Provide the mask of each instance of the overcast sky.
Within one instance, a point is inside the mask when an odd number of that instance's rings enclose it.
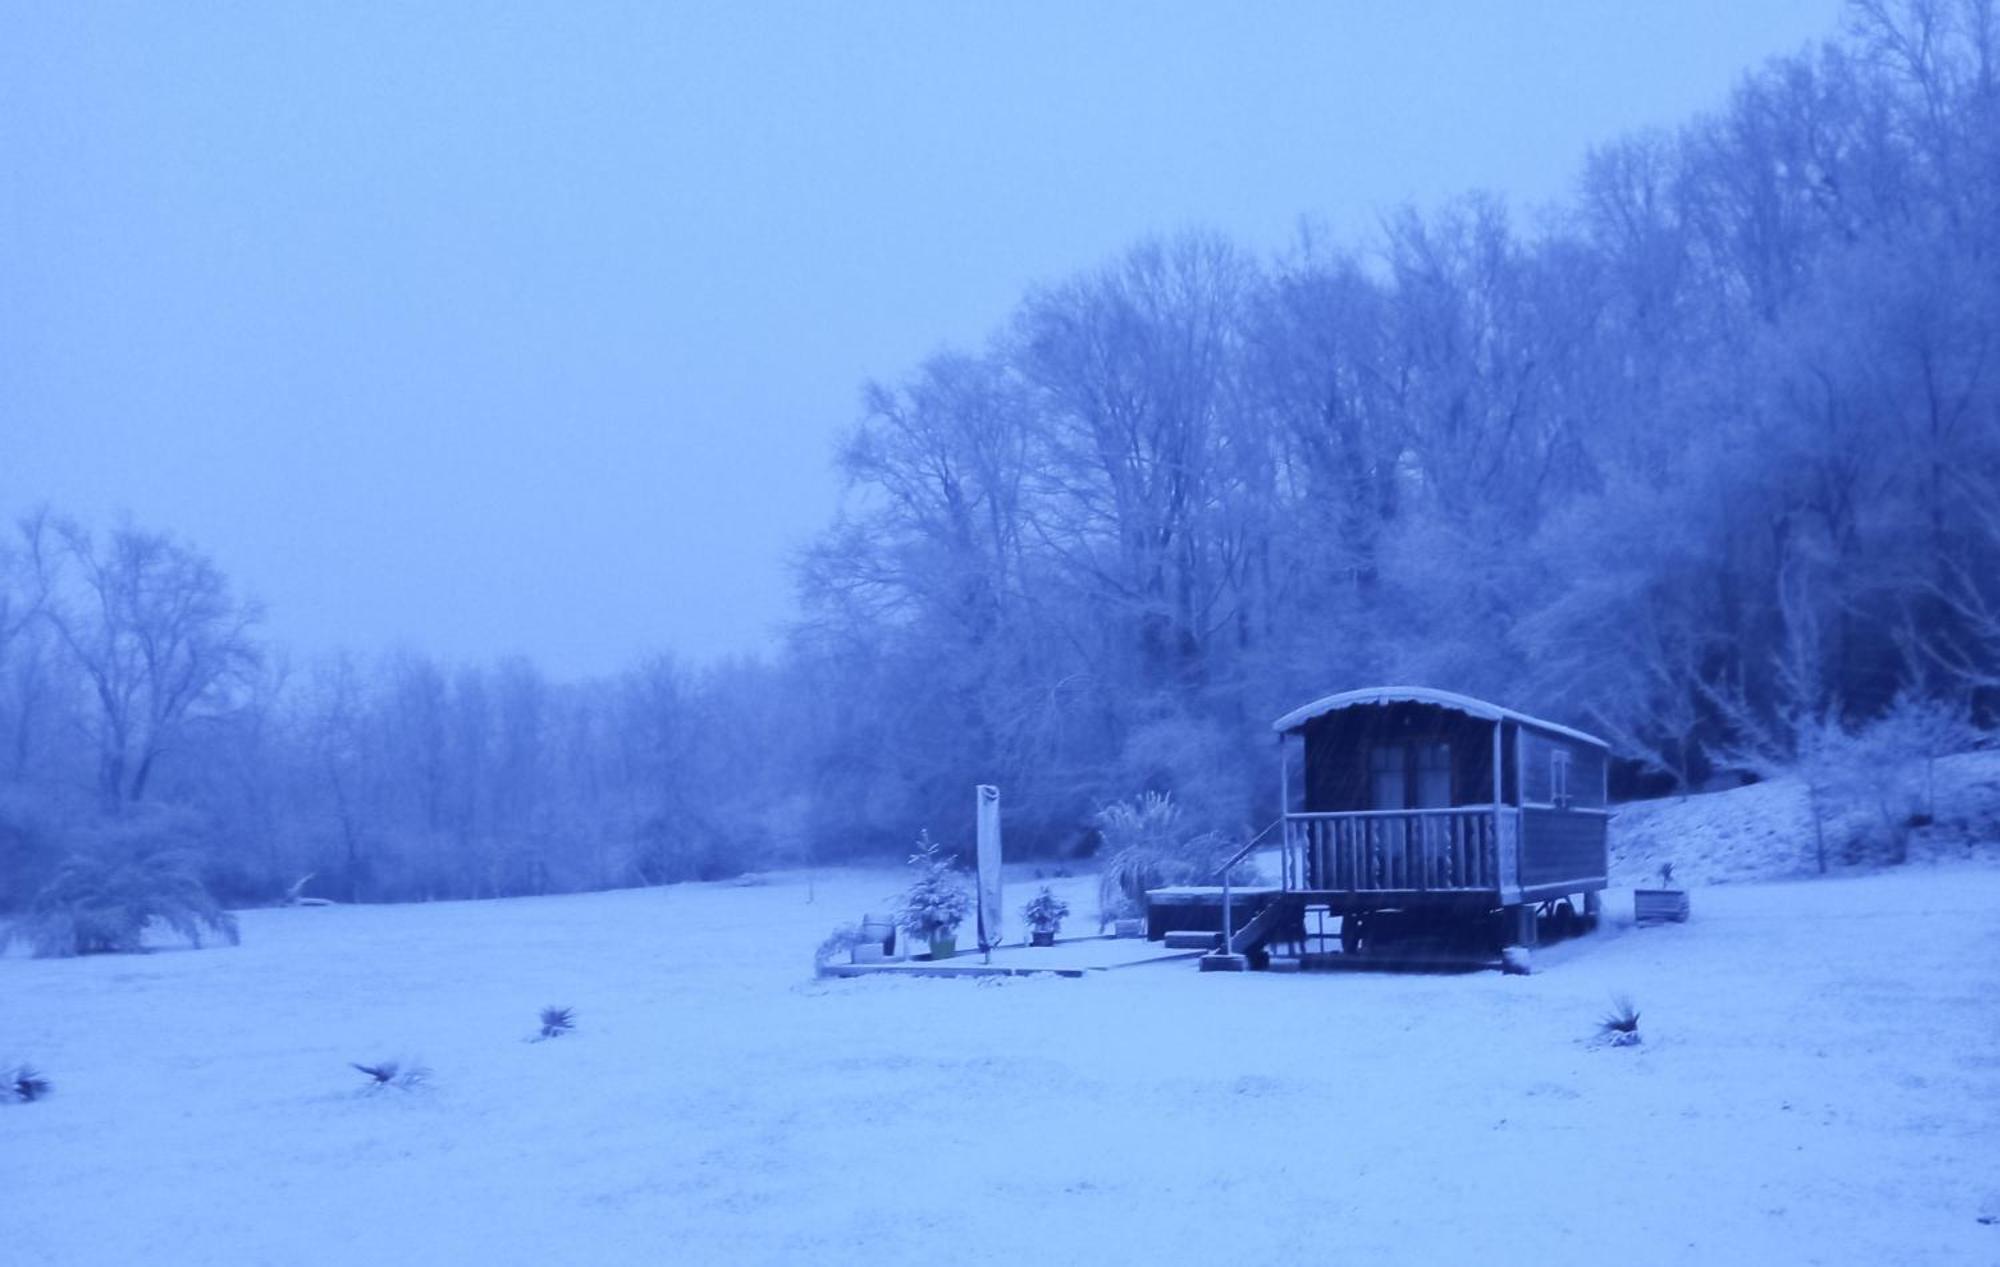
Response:
[[[300,652],[407,645],[457,660],[526,652],[561,676],[610,671],[653,649],[704,657],[769,648],[791,605],[787,560],[838,504],[829,456],[866,377],[896,377],[940,345],[978,343],[1028,286],[1092,264],[1148,232],[1212,226],[1261,251],[1282,247],[1304,215],[1360,242],[1383,211],[1482,187],[1527,207],[1565,195],[1590,144],[1719,104],[1741,71],[1838,29],[1839,0],[1565,0],[1561,3],[1037,4],[240,4],[100,6],[0,0],[0,512],[46,503],[101,525],[122,514],[192,539],[270,608],[269,629]]]

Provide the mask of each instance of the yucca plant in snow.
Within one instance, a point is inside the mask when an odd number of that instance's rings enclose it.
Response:
[[[545,1039],[557,1038],[574,1030],[574,1008],[562,1007],[552,1005],[540,1009],[540,1036]]]
[[[406,1067],[399,1061],[389,1060],[370,1064],[350,1062],[350,1066],[368,1078],[368,1090],[378,1090],[391,1086],[405,1090],[413,1089],[427,1081],[431,1070],[420,1064],[412,1064]]]
[[[1613,1000],[1612,1009],[1600,1021],[1600,1034],[1615,1046],[1630,1046],[1639,1044],[1641,1040],[1638,1028],[1640,1014],[1629,997],[1620,995]]]
[[[0,1084],[0,1100],[11,1100],[26,1103],[35,1101],[48,1095],[53,1089],[49,1080],[33,1067],[24,1063],[12,1067],[6,1072],[4,1084]]]

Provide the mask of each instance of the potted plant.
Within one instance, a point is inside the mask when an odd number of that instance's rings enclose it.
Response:
[[[894,958],[896,954],[895,936],[896,928],[893,918],[864,915],[860,925],[864,937],[878,948],[880,957],[884,959]]]
[[[1690,912],[1689,899],[1686,891],[1673,885],[1673,864],[1670,860],[1660,866],[1661,887],[1654,889],[1634,889],[1634,915],[1636,923],[1675,922],[1686,922]]]
[[[932,960],[950,959],[955,953],[956,930],[970,912],[971,898],[966,886],[949,859],[929,837],[927,831],[920,835],[916,853],[909,858],[909,864],[916,869],[917,877],[901,897],[896,923],[913,939],[928,942]]]
[[[1023,909],[1023,916],[1032,928],[1032,945],[1039,947],[1052,947],[1062,920],[1071,913],[1068,904],[1055,896],[1049,886],[1043,885],[1036,896]]]
[[[1139,938],[1147,935],[1147,924],[1144,908],[1138,900],[1121,892],[1103,904],[1100,911],[1100,931],[1105,927],[1110,927],[1115,938]]]

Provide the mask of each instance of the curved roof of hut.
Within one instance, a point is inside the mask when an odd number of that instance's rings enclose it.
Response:
[[[1272,724],[1278,733],[1289,733],[1326,714],[1359,706],[1411,703],[1428,705],[1491,721],[1508,720],[1527,727],[1567,737],[1608,749],[1606,741],[1576,729],[1525,714],[1465,695],[1425,687],[1385,686],[1358,689],[1327,696],[1287,713]]]

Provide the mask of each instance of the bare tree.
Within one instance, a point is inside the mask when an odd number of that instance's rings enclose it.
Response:
[[[1733,738],[1718,748],[1719,761],[1768,779],[1794,774],[1804,782],[1813,832],[1816,867],[1822,875],[1830,868],[1825,826],[1833,810],[1846,739],[1838,696],[1829,690],[1824,653],[1824,631],[1810,563],[1791,557],[1779,569],[1775,593],[1782,640],[1772,659],[1762,705],[1741,680],[1721,686],[1700,683],[1703,693],[1733,732]]]
[[[315,666],[305,707],[305,737],[311,769],[329,796],[339,842],[343,890],[348,901],[356,903],[372,896],[372,863],[363,816],[365,812],[364,773],[366,686],[352,656],[340,654]]]
[[[1037,536],[1045,551],[1126,634],[1137,683],[1147,688],[1194,688],[1206,677],[1210,635],[1233,624],[1242,556],[1229,539],[1222,503],[1226,494],[1244,310],[1255,267],[1236,247],[1213,235],[1188,234],[1168,242],[1144,242],[1101,271],[1029,298],[1014,322],[1012,354],[1036,392],[1043,449],[1037,472]]]
[[[205,555],[167,535],[126,526],[113,531],[102,544],[73,522],[36,518],[24,525],[24,537],[36,579],[39,609],[85,678],[94,701],[99,795],[106,808],[143,799],[160,759],[184,739],[190,725],[232,707],[235,690],[261,657],[251,632],[261,616],[258,605],[234,598],[223,575]]]

